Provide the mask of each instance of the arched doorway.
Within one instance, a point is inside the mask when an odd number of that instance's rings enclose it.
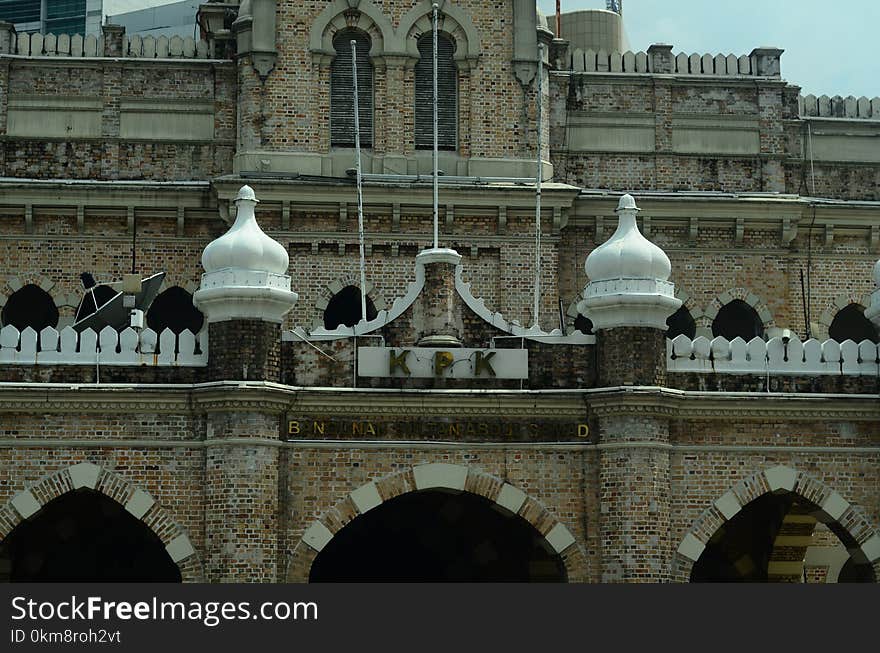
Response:
[[[309,582],[565,582],[567,578],[564,562],[544,537],[527,521],[486,498],[466,492],[433,489],[407,493],[389,500],[356,518],[338,532],[318,554],[311,566]]]
[[[121,504],[98,492],[87,489],[79,489],[62,495],[46,504],[28,519],[19,523],[0,544],[0,562],[11,582],[181,582],[181,572],[169,555],[161,540],[142,522],[129,513]]]
[[[734,516],[723,524],[708,541],[703,552],[693,566],[690,576],[691,582],[808,582],[806,567],[807,553],[815,541],[822,516],[822,508],[793,492],[782,490],[764,494],[747,504]],[[850,558],[839,577],[839,582],[876,582],[871,563]],[[845,549],[852,549],[858,546],[850,534],[835,521],[828,521],[826,525]]]

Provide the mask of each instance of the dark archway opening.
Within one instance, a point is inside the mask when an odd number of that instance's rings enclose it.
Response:
[[[181,582],[180,571],[168,555],[160,539],[145,525],[128,512],[121,504],[95,491],[77,489],[50,502],[34,516],[15,527],[0,546],[0,561],[6,562],[11,582]]]
[[[721,336],[729,340],[739,337],[747,342],[756,337],[763,337],[764,333],[763,324],[758,314],[753,307],[741,300],[735,299],[721,308],[714,320],[712,325],[713,337]]]
[[[32,328],[38,333],[46,327],[56,327],[58,323],[59,313],[54,301],[48,293],[35,284],[28,284],[13,293],[4,306],[0,315],[1,326],[12,325],[21,332],[28,327]]]
[[[351,285],[342,289],[332,297],[325,310],[323,317],[325,329],[332,330],[341,326],[352,327],[361,321],[362,314],[360,288]],[[370,298],[366,297],[367,320],[374,320],[378,314],[374,304]]]
[[[874,326],[864,315],[864,307],[857,304],[851,304],[838,312],[834,318],[829,328],[829,338],[840,343],[846,340],[851,340],[859,343],[864,340],[868,340],[874,343],[878,342],[877,331]]]
[[[594,331],[593,332],[594,325],[590,319],[583,315],[579,314],[576,318],[574,322],[574,328],[579,331],[585,335],[593,335]]]
[[[541,534],[522,518],[504,510],[489,500],[473,494],[432,490],[409,493],[392,499],[358,517],[337,533],[316,558],[311,568],[309,582],[565,582],[566,574],[562,559],[555,553]]]
[[[667,319],[667,338],[672,339],[680,335],[684,335],[693,340],[696,333],[696,324],[689,310],[686,307],[682,306]]]
[[[192,295],[183,288],[175,286],[168,289],[157,296],[150,306],[146,317],[148,327],[157,333],[169,329],[177,335],[188,329],[191,333],[196,334],[201,330],[204,323],[204,315],[193,304]]]
[[[765,494],[748,504],[713,535],[699,559],[693,566],[690,582],[804,582],[803,564],[808,546],[803,542],[810,540],[817,522],[813,516],[819,510],[816,505],[792,493],[783,491]],[[840,573],[839,582],[873,582],[874,574],[870,564],[857,564],[851,560],[852,564],[846,574]],[[831,522],[827,526],[845,546],[855,546],[855,542],[839,524]],[[793,573],[793,563],[801,563],[801,573]]]

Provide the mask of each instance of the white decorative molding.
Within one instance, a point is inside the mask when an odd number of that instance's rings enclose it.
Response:
[[[426,464],[413,466],[413,472],[416,489],[421,490],[439,488],[458,490],[464,490],[468,473],[468,467],[446,463],[430,463]]]
[[[69,326],[59,331],[51,327],[44,328],[39,335],[29,327],[20,332],[12,324],[0,329],[0,364],[24,365],[157,366],[198,367],[207,365],[208,355],[207,328],[196,335],[186,330],[177,335],[168,328],[159,335],[151,329],[145,329],[139,333],[129,327],[120,333],[108,325],[99,334],[88,328],[80,333]]]
[[[91,489],[95,488],[101,473],[101,467],[91,463],[84,462],[71,466],[68,470],[74,489],[86,488]]]
[[[189,539],[185,534],[180,534],[166,546],[166,550],[169,556],[175,564],[193,555],[195,550]]]
[[[746,343],[741,337],[730,341],[722,337],[711,339],[700,336],[692,340],[685,335],[667,341],[667,369],[671,372],[685,372],[709,374],[812,376],[831,375],[876,376],[880,373],[878,366],[878,345],[867,340],[857,343],[849,340],[839,343],[833,340],[819,341],[813,339],[803,342],[794,337],[789,340],[777,337],[766,341],[757,337]]]

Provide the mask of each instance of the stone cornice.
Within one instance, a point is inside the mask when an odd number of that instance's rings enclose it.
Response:
[[[2,383],[0,387],[0,413],[30,413],[45,414],[72,413],[89,414],[188,413],[192,408],[188,386],[149,386],[70,384],[14,384]]]
[[[414,418],[422,416],[439,417],[471,417],[527,419],[532,418],[582,420],[586,417],[586,407],[582,396],[578,393],[565,394],[519,393],[496,393],[489,391],[474,393],[449,391],[441,392],[408,393],[340,391],[329,390],[304,390],[298,394],[290,412],[305,415],[333,415]]]
[[[694,392],[652,387],[626,387],[570,391],[460,390],[388,390],[296,387],[257,382],[218,382],[193,385],[69,384],[0,383],[0,413],[62,414],[114,414],[232,412],[290,413],[296,415],[343,416],[353,418],[481,417],[525,421],[532,419],[584,420],[589,413],[600,418],[626,414],[685,420],[759,421],[773,419],[791,421],[880,421],[880,402],[876,395],[854,395]]]
[[[257,412],[282,413],[289,410],[296,397],[297,390],[276,384],[247,382],[222,382],[214,384],[205,384],[194,387],[192,391],[193,408],[198,411],[213,412]]]
[[[769,393],[718,393],[681,391],[663,388],[639,387],[628,387],[585,391],[585,398],[593,414],[599,417],[627,414],[656,416],[684,420],[717,420],[760,421],[768,419],[781,419],[789,421],[845,420],[854,421],[880,421],[880,403],[876,395],[844,395]]]

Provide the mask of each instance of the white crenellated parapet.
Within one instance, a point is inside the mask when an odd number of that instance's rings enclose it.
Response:
[[[811,94],[804,96],[799,96],[799,112],[801,117],[841,118],[850,119],[865,119],[880,120],[880,97],[868,98],[864,96],[857,98],[853,96],[835,96],[831,97],[824,95],[818,97]]]
[[[16,36],[14,46],[15,54],[27,57],[50,57],[91,58],[104,56],[104,36],[89,35],[85,37],[79,34],[71,35],[31,34],[23,33]],[[126,36],[123,46],[123,57],[143,59],[208,59],[210,51],[209,44],[205,41],[187,37],[145,36],[134,35]]]
[[[159,335],[151,329],[145,329],[139,333],[131,328],[118,332],[108,325],[99,334],[89,328],[79,333],[70,326],[58,331],[51,327],[44,328],[39,334],[29,327],[20,332],[11,324],[0,329],[0,364],[25,365],[61,365],[162,366],[198,367],[207,365],[208,355],[207,330],[203,329],[198,335],[185,330],[178,335],[168,328]]]
[[[820,341],[813,339],[802,342],[796,338],[789,339],[773,338],[767,341],[757,337],[748,342],[740,338],[729,341],[721,336],[711,339],[699,337],[692,340],[683,334],[667,341],[667,368],[669,372],[687,372],[705,374],[812,376],[830,375],[875,376],[879,373],[877,344],[867,340],[857,343],[850,340],[839,343],[833,340]]]

